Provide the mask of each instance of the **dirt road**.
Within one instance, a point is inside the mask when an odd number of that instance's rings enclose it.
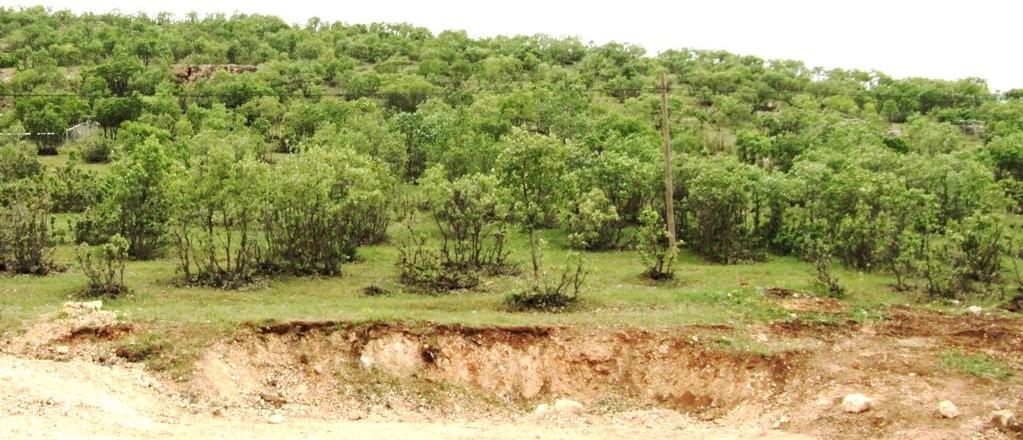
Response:
[[[291,438],[453,439],[488,438],[494,439],[667,438],[728,439],[735,438],[784,439],[807,438],[773,431],[724,427],[692,420],[671,412],[636,412],[624,417],[587,417],[576,420],[543,420],[527,415],[520,420],[491,422],[486,420],[419,423],[287,419],[276,425],[264,420],[231,419],[194,414],[180,397],[167,390],[140,368],[121,366],[108,367],[80,361],[62,362],[24,359],[0,354],[0,438],[116,438],[274,439]]]

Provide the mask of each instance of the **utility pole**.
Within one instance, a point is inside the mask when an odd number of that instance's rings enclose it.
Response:
[[[661,116],[662,148],[664,157],[665,191],[665,211],[666,227],[669,237],[669,244],[673,250],[676,246],[676,233],[673,204],[673,175],[672,154],[668,116],[667,95],[668,86],[665,72],[661,74]]]

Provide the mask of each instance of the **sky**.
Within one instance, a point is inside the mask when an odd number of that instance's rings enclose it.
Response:
[[[919,76],[948,79],[982,77],[994,91],[1023,87],[1023,59],[1020,55],[1019,19],[1023,14],[1023,3],[1011,0],[931,1],[900,0],[814,1],[804,0],[598,1],[521,0],[497,2],[449,0],[388,0],[336,1],[276,0],[173,1],[71,0],[43,1],[0,0],[0,5],[15,6],[42,5],[57,10],[134,13],[142,11],[150,15],[164,11],[180,16],[190,11],[201,13],[256,13],[276,15],[291,23],[305,23],[309,17],[350,23],[405,22],[431,29],[435,32],[458,28],[476,37],[543,33],[555,36],[577,36],[585,42],[601,44],[611,41],[632,43],[645,47],[650,55],[672,48],[718,49],[770,59],[797,59],[814,66],[878,70],[895,77]]]

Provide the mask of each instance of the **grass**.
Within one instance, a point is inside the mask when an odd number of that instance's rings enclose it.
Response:
[[[1007,380],[1013,376],[1013,370],[1002,362],[988,355],[981,353],[966,353],[957,349],[945,352],[942,357],[942,366],[946,369],[984,378],[1000,380]]]
[[[757,291],[757,287],[777,286],[809,292],[813,283],[812,266],[792,257],[772,257],[763,263],[729,266],[710,263],[684,252],[674,283],[654,283],[641,278],[643,268],[636,253],[629,251],[586,253],[584,258],[590,271],[579,308],[565,314],[505,312],[504,297],[522,286],[522,277],[487,277],[481,290],[443,295],[412,294],[397,282],[397,249],[391,244],[361,248],[362,261],[344,267],[344,275],[332,278],[292,278],[271,280],[268,286],[240,292],[178,286],[174,258],[128,263],[125,282],[134,293],[123,298],[105,300],[104,308],[120,312],[125,320],[145,322],[167,322],[217,325],[278,319],[370,321],[375,320],[428,321],[474,325],[549,325],[568,324],[654,327],[687,324],[739,324],[764,321],[790,315]],[[26,276],[0,276],[0,327],[11,327],[57,308],[86,284],[86,278],[73,265],[74,247],[62,244],[54,255],[58,263],[69,266],[67,271],[42,277]],[[888,277],[841,270],[837,274],[851,292],[848,300],[863,310],[906,301],[902,295],[890,293]],[[550,231],[544,235],[552,242],[544,262],[553,269],[566,259],[562,232]],[[511,242],[513,257],[524,264],[528,255],[525,238],[516,233]],[[372,284],[392,293],[380,296],[365,296],[362,290]]]
[[[359,249],[363,261],[345,266],[343,276],[328,278],[281,278],[251,290],[233,291],[178,286],[173,255],[153,261],[129,262],[124,283],[134,292],[126,297],[106,300],[103,308],[119,312],[123,319],[155,326],[168,325],[231,327],[240,323],[270,320],[313,320],[433,322],[472,325],[587,325],[655,327],[695,324],[724,324],[739,325],[795,317],[815,320],[868,319],[882,316],[885,306],[912,302],[915,298],[892,290],[893,279],[884,275],[835,268],[835,273],[848,292],[846,313],[826,316],[786,311],[757,291],[759,287],[781,287],[811,293],[814,285],[814,266],[790,256],[771,256],[764,262],[740,265],[716,265],[688,252],[681,253],[674,282],[652,282],[640,276],[644,269],[635,251],[583,252],[589,272],[579,306],[566,313],[511,313],[503,304],[507,295],[523,288],[525,276],[486,278],[480,290],[442,295],[425,295],[412,292],[397,282],[397,248],[393,242]],[[55,310],[86,285],[86,277],[73,266],[74,247],[65,243],[57,247],[54,260],[69,269],[43,277],[21,276],[0,276],[0,333],[19,327],[41,314]],[[550,244],[543,261],[552,273],[567,261],[566,233],[552,229],[541,234]],[[526,267],[529,253],[526,237],[515,231],[508,240],[513,259]],[[66,151],[57,156],[42,157],[48,166],[60,166],[66,159]],[[367,286],[381,287],[388,295],[368,296],[363,293]],[[59,215],[57,228],[68,228],[75,215]],[[400,225],[393,225],[390,237],[398,237]],[[419,227],[433,229],[432,222],[422,221]],[[95,165],[97,172],[105,172],[107,165]]]

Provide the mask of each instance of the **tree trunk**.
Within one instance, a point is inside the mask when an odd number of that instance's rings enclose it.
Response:
[[[529,228],[529,239],[531,250],[531,254],[533,270],[533,276],[535,284],[539,285],[540,281],[540,271],[539,264],[538,247],[535,235],[535,228]]]

